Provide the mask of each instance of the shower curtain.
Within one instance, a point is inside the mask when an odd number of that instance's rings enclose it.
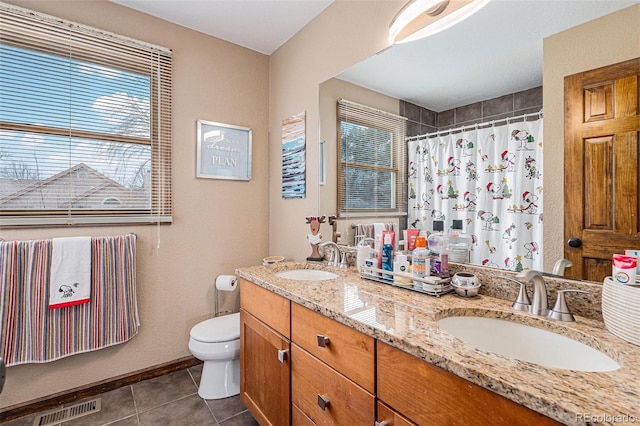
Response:
[[[444,221],[445,232],[450,229],[454,218],[463,220],[463,232],[472,235],[471,263],[516,271],[529,269],[542,270],[543,215],[542,178],[542,117],[532,121],[508,122],[501,126],[477,127],[430,138],[426,135],[408,139],[408,226],[432,232],[434,219]]]

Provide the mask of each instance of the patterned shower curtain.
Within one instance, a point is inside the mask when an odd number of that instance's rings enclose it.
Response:
[[[532,121],[525,121],[481,128],[474,128],[457,133],[431,138],[412,138],[408,143],[409,172],[408,183],[408,226],[432,232],[434,220],[442,220],[445,224],[445,232],[450,229],[454,218],[463,220],[463,232],[471,235],[472,240],[471,263],[515,271],[530,269],[542,270],[543,213],[542,194],[542,117]]]

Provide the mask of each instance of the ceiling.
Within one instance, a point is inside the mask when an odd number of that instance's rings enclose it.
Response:
[[[438,112],[542,85],[542,42],[543,38],[640,2],[640,0],[492,0],[485,7],[462,23],[425,39],[393,46],[353,66],[337,76],[342,79],[390,96],[412,102]],[[110,0],[116,3],[231,42],[265,54],[271,54],[330,4],[332,0]]]
[[[329,5],[334,0],[110,0],[110,1],[180,25],[239,45],[264,54],[270,55]]]

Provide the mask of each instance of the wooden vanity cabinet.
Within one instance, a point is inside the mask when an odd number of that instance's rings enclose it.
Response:
[[[375,421],[375,340],[353,329],[315,312],[294,303],[291,308],[292,327],[291,331],[292,349],[292,362],[291,383],[293,410],[293,425],[373,425]]]
[[[241,356],[241,399],[260,425],[286,426],[343,425],[409,426],[424,425],[507,426],[560,425],[551,419],[413,356],[302,306],[246,280],[240,279]]]
[[[241,346],[240,357],[241,380],[240,385],[240,398],[245,405],[260,424],[278,426],[289,425],[291,421],[290,354],[290,301],[284,298],[245,280],[240,279],[240,342]]]
[[[431,425],[500,426],[559,425],[560,423],[452,374],[404,352],[378,341],[377,346],[377,374],[378,382],[377,395],[380,400],[418,425]]]

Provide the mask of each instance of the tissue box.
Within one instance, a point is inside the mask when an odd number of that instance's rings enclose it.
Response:
[[[602,308],[604,323],[609,332],[622,339],[636,345],[640,346],[640,303],[640,287],[618,283],[611,277],[606,277],[604,281],[602,295]]]

